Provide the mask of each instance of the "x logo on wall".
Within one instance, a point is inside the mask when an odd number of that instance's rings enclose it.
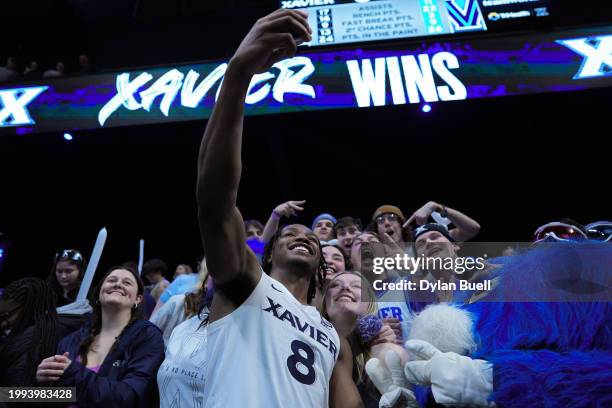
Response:
[[[27,109],[28,104],[44,91],[48,89],[47,85],[36,87],[20,88],[4,90],[0,90],[0,127],[27,125],[32,125],[36,122],[31,118]]]
[[[582,66],[572,79],[578,79],[609,76],[612,75],[612,35],[600,36],[566,40],[558,40],[557,43],[565,46],[584,57]]]

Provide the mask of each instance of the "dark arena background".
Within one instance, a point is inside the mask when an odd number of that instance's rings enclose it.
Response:
[[[467,213],[482,225],[478,241],[529,241],[537,226],[568,216],[585,223],[610,218],[612,206],[610,191],[612,111],[612,13],[608,2],[550,1],[543,1],[546,12],[532,10],[539,6],[525,3],[512,10],[482,12],[489,30],[447,33],[443,35],[303,47],[299,53],[311,55],[317,69],[327,67],[316,90],[322,99],[336,92],[336,98],[317,103],[310,96],[288,95],[282,104],[268,95],[245,121],[242,178],[238,204],[245,218],[265,222],[274,206],[289,199],[307,200],[305,211],[296,220],[307,225],[321,212],[357,216],[368,222],[375,208],[384,203],[396,204],[408,215],[431,199]],[[99,125],[98,112],[116,93],[114,76],[124,72],[162,71],[214,61],[226,61],[256,19],[280,6],[276,0],[162,1],[21,0],[3,2],[0,54],[2,64],[15,55],[23,67],[36,60],[43,71],[64,60],[69,75],[61,79],[22,78],[0,83],[1,109],[24,94],[26,87],[50,87],[29,105],[30,120],[0,115],[0,287],[22,276],[47,276],[57,250],[75,247],[90,255],[99,228],[108,228],[108,238],[98,271],[126,261],[138,261],[138,239],[145,239],[145,258],[158,257],[170,264],[187,263],[194,265],[202,250],[197,226],[195,188],[197,152],[217,85],[202,101],[200,110],[188,110],[174,101],[168,116],[160,114],[160,95],[148,111],[115,110],[105,126]],[[453,50],[454,45],[461,49],[459,60],[469,65],[462,73],[468,96],[446,101],[441,94],[431,103],[423,96],[417,101],[388,91],[379,104],[365,96],[367,107],[357,103],[344,63],[356,49],[372,60],[385,56],[391,73],[390,57]],[[95,70],[78,76],[78,55],[87,54]],[[526,54],[527,63],[514,51],[536,47],[543,59],[532,68],[533,54]],[[587,51],[582,54],[557,41],[582,38]],[[303,82],[315,85],[318,72]],[[93,93],[91,99],[78,91],[87,88]],[[213,70],[205,65],[200,79]],[[529,18],[520,18],[523,9],[530,11]]]

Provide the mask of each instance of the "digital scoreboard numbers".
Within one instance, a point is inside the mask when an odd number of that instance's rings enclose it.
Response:
[[[477,0],[290,0],[281,2],[281,7],[291,9],[306,9],[309,13],[309,22],[313,30],[313,40],[307,45],[314,46],[333,44],[354,43],[436,35],[470,31],[483,31],[487,29],[480,7]]]
[[[320,44],[335,43],[334,29],[332,17],[332,12],[331,8],[320,8],[313,11],[315,13],[316,25],[316,39],[317,40],[313,39],[313,44],[316,40],[316,43]],[[311,27],[313,26],[311,23]]]

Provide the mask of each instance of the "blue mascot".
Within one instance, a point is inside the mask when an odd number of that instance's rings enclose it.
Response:
[[[409,382],[427,387],[427,393],[416,392],[421,406],[457,406],[578,408],[583,407],[612,407],[612,244],[587,242],[561,242],[536,246],[527,252],[511,257],[497,272],[497,284],[488,295],[474,303],[459,306],[471,319],[470,324],[473,334],[467,341],[461,339],[455,347],[438,347],[433,344],[445,344],[445,333],[465,332],[466,328],[451,327],[435,328],[436,315],[444,314],[449,305],[431,305],[415,318],[411,335],[405,346],[415,358],[404,366],[405,375]],[[423,337],[422,332],[435,333],[438,338]]]

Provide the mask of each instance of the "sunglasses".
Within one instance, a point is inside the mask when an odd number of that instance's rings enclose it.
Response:
[[[588,240],[588,238],[586,234],[574,225],[557,222],[551,222],[540,227],[535,231],[533,243],[542,242],[576,241]]]
[[[383,214],[378,216],[375,220],[377,224],[383,224],[386,220],[390,222],[396,221],[399,222],[399,216],[395,214],[391,213],[386,213],[388,214]]]
[[[79,261],[79,262],[83,260],[83,258],[80,252],[75,250],[70,249],[66,249],[57,253],[55,256],[55,261],[57,261],[61,259],[69,259],[75,261]]]
[[[603,242],[608,242],[612,240],[612,222],[608,221],[598,221],[590,224],[586,226],[588,238],[592,240]]]

